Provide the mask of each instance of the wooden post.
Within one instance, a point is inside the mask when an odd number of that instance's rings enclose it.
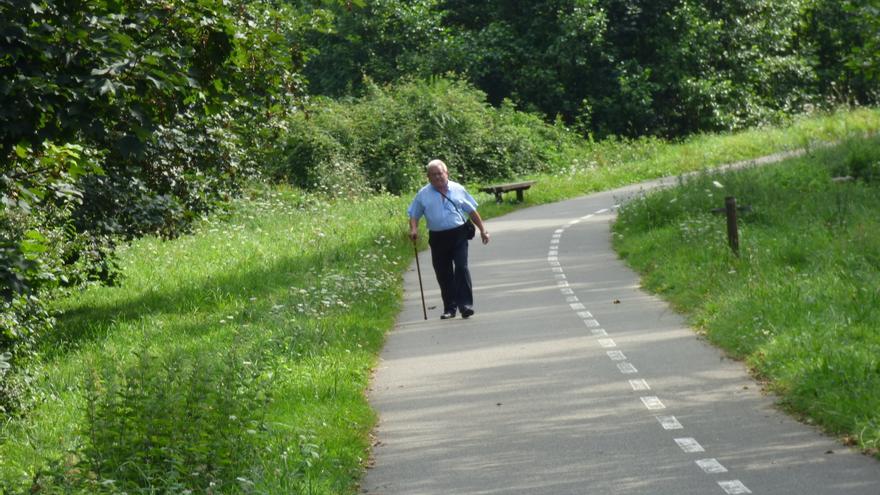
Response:
[[[728,240],[730,247],[737,257],[739,254],[739,244],[737,222],[737,214],[736,199],[732,196],[725,197],[725,207],[727,219],[727,224]]]

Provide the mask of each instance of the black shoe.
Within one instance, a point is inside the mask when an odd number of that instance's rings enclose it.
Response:
[[[463,319],[467,319],[468,318],[474,314],[474,310],[470,307],[466,307],[462,309],[461,310],[461,314]]]
[[[448,319],[452,319],[456,317],[455,312],[451,312],[447,311],[442,314],[440,318],[443,320]]]

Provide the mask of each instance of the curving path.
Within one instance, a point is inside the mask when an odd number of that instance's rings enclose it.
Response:
[[[404,308],[380,358],[369,397],[379,415],[373,463],[362,482],[362,493],[371,495],[466,494],[664,494],[880,495],[880,463],[846,447],[777,411],[739,362],[732,361],[703,341],[663,301],[640,290],[637,275],[623,265],[611,249],[609,227],[617,203],[641,188],[658,186],[659,181],[516,212],[487,222],[493,240],[487,247],[473,242],[470,251],[477,313],[472,319],[439,320],[440,307],[429,309],[427,322],[423,318],[415,266],[406,274]],[[440,297],[426,251],[420,256],[426,299],[430,308]]]

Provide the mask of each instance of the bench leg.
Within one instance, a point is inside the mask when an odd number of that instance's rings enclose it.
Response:
[[[495,195],[496,203],[502,203],[502,192],[495,192]]]
[[[524,192],[522,189],[518,189],[517,191],[516,189],[517,201],[519,202],[523,202],[524,200]]]

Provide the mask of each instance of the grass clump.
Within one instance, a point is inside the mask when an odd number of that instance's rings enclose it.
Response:
[[[853,139],[831,149],[816,150],[809,155],[774,166],[720,174],[702,174],[675,187],[646,195],[624,206],[614,228],[616,248],[632,266],[642,273],[644,286],[671,300],[709,339],[736,357],[744,358],[790,410],[875,454],[880,444],[880,305],[880,184],[873,175],[859,172],[873,168],[880,146],[878,138]],[[751,210],[740,215],[740,257],[734,256],[727,246],[725,218],[710,211],[724,205],[724,196],[735,196],[740,205],[749,205]],[[844,171],[856,180],[835,180]]]
[[[136,352],[129,364],[97,355],[98,363],[90,363],[83,388],[85,413],[81,444],[70,450],[62,459],[52,462],[36,473],[31,490],[41,492],[65,491],[77,493],[137,493],[141,492],[178,493],[187,491],[228,493],[239,491],[237,484],[246,482],[241,465],[254,459],[269,430],[264,416],[269,399],[269,385],[259,363],[254,363],[233,348],[220,356],[198,355],[181,352],[159,357],[144,349]]]

